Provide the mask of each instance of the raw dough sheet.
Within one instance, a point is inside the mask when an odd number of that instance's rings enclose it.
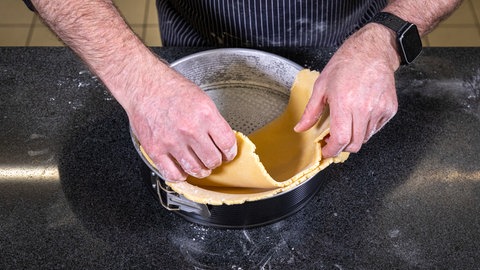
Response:
[[[260,129],[247,136],[236,131],[238,150],[238,154],[234,160],[215,169],[209,177],[201,179],[188,177],[186,181],[177,183],[166,182],[173,190],[190,200],[198,203],[215,205],[226,204],[240,204],[245,202],[267,198],[276,194],[290,190],[309,179],[332,163],[344,162],[348,157],[348,153],[342,152],[338,157],[322,159],[321,148],[324,144],[323,138],[329,133],[329,117],[328,110],[324,113],[314,127],[305,132],[298,133],[292,130],[301,117],[312,92],[314,82],[320,73],[306,69],[299,72],[291,89],[289,102],[284,112],[276,119]]]

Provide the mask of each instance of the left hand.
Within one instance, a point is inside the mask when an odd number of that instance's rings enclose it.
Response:
[[[323,157],[333,157],[339,155],[342,151],[355,153],[396,114],[398,107],[394,74],[399,65],[399,57],[397,53],[394,35],[382,26],[374,24],[368,24],[353,35],[340,47],[322,71],[315,83],[312,95],[299,122],[295,128],[296,132],[302,132],[312,127],[316,123],[328,103],[330,111],[330,135],[322,151]]]

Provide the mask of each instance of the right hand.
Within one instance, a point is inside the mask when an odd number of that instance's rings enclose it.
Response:
[[[134,94],[127,112],[132,129],[148,155],[155,164],[162,177],[167,181],[181,181],[186,179],[187,174],[201,179],[211,174],[211,170],[221,165],[223,161],[231,161],[236,155],[237,151],[236,138],[234,132],[218,111],[213,101],[196,85],[172,69],[168,70],[160,75],[152,74],[153,78],[143,82],[142,88],[137,88]]]

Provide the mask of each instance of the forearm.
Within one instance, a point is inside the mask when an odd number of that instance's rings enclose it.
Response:
[[[158,60],[131,30],[113,5],[110,0],[94,0],[78,1],[74,0],[52,1],[33,0],[36,10],[53,31],[71,48],[77,53],[102,80],[116,98],[125,108],[128,104],[130,97],[130,91],[135,91],[136,81],[145,79],[133,74],[140,74],[138,67],[162,68]]]
[[[384,11],[392,13],[400,17],[405,20],[415,24],[417,27],[421,36],[424,36],[433,30],[438,24],[440,22],[451,14],[462,2],[462,0],[425,0],[421,1],[417,0],[389,0],[389,3]]]

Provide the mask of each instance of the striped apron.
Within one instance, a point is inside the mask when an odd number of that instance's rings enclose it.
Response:
[[[277,46],[290,47],[300,46],[329,47],[340,45],[346,38],[365,24],[386,5],[388,0],[244,0],[156,0],[157,5],[162,42],[164,46],[213,46],[236,47],[273,47]]]

